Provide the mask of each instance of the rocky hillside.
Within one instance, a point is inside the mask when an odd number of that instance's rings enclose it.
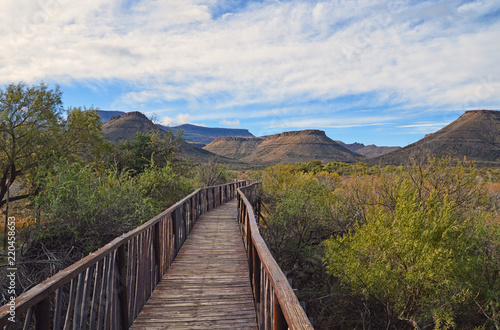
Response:
[[[295,131],[272,135],[260,138],[218,138],[204,148],[205,149],[219,155],[239,160],[243,162],[254,164],[266,164],[268,165],[281,163],[285,164],[305,162],[316,159],[320,160],[325,163],[335,161],[339,161],[352,163],[361,160],[363,157],[348,150],[336,142],[327,137],[324,131],[314,130],[305,130],[303,131]]]
[[[439,157],[446,156],[450,156],[461,159],[465,157],[469,160],[474,160],[479,164],[500,166],[500,111],[484,110],[474,110],[466,112],[455,121],[438,131],[425,137],[417,142],[399,150],[374,159],[373,161],[383,164],[404,164],[414,158],[425,158],[428,154]]]

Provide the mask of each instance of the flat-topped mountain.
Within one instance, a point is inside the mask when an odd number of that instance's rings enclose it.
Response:
[[[324,131],[316,130],[305,130],[301,131],[296,131],[286,132],[265,137],[251,138],[218,138],[204,148],[205,149],[219,155],[239,160],[243,162],[257,164],[265,164],[269,165],[278,163],[287,164],[304,162],[316,159],[320,160],[325,163],[329,162],[338,161],[352,163],[361,160],[363,157],[347,149],[331,139],[327,137]]]
[[[425,137],[417,142],[399,150],[374,159],[374,161],[384,164],[403,164],[407,163],[409,159],[417,157],[423,158],[427,155],[431,155],[439,157],[449,156],[461,159],[465,157],[469,160],[473,160],[481,164],[487,165],[500,163],[500,111],[484,110],[474,110],[470,111],[466,111],[463,115],[453,122],[435,133],[429,134]]]
[[[252,137],[254,136],[246,129],[216,128],[199,126],[190,124],[182,124],[184,125],[170,127],[159,125],[157,125],[161,128],[165,130],[172,130],[175,134],[179,130],[183,131],[183,136],[187,142],[192,143],[203,146],[208,144],[218,137]]]

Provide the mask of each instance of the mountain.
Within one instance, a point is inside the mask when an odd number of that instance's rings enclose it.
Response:
[[[461,159],[465,157],[469,160],[473,160],[482,165],[487,165],[500,166],[500,111],[484,110],[473,110],[471,111],[466,111],[463,115],[453,122],[435,133],[429,134],[417,142],[401,149],[373,159],[374,162],[384,164],[404,164],[413,158],[422,158],[430,155],[438,157],[449,156]]]
[[[139,131],[144,134],[149,133],[165,134],[162,130],[158,127],[142,113],[137,111],[134,111],[111,117],[102,127],[106,138],[111,141],[115,142],[123,140],[129,140],[134,138]]]
[[[111,117],[108,122],[104,123],[102,127],[106,138],[111,141],[116,142],[123,140],[133,139],[139,131],[144,134],[149,133],[154,133],[162,135],[166,135],[167,133],[156,125],[142,113],[137,111],[135,112],[130,112],[117,116]],[[198,161],[205,161],[217,155],[192,145],[182,140],[177,146],[181,151],[181,156]]]
[[[357,143],[357,142],[351,144],[347,144],[341,141],[337,140],[334,141],[336,142],[343,146],[349,150],[356,152],[361,149],[365,147],[365,145],[361,143]]]
[[[366,146],[362,143],[358,143],[346,144],[340,141],[335,141],[346,148],[363,156],[367,158],[372,158],[384,155],[385,154],[401,149],[401,147],[391,147],[371,145]]]
[[[280,163],[287,164],[304,162],[316,159],[320,160],[325,163],[329,162],[338,161],[352,163],[361,160],[363,157],[345,148],[336,142],[327,137],[324,131],[313,130],[298,131],[286,132],[265,137],[244,138],[228,137],[221,137],[217,138],[205,147],[204,149],[216,154],[238,160],[245,163],[270,165]]]
[[[105,123],[115,116],[119,116],[125,113],[126,112],[118,111],[101,110],[97,110],[98,115],[100,116],[102,124],[103,123]]]
[[[172,130],[176,134],[178,130],[182,130],[184,138],[187,142],[196,144],[198,146],[204,146],[208,144],[218,137],[255,137],[246,129],[240,129],[218,128],[212,128],[200,126],[189,124],[183,124],[183,125],[171,127],[161,125],[157,125],[161,128],[165,130]]]

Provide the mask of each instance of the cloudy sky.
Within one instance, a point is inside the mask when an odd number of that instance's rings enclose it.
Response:
[[[313,128],[325,130],[330,137],[349,143],[356,142],[381,145],[407,145],[455,120],[468,109],[500,109],[500,1],[433,0],[429,1],[334,0],[330,1],[295,0],[89,0],[1,0],[0,5],[0,85],[16,82],[60,84],[65,107],[92,106],[105,110],[141,111],[165,124],[191,123],[208,126],[246,128],[258,136],[287,131]]]

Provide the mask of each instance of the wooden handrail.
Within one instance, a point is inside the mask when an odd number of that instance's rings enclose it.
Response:
[[[258,323],[260,329],[313,329],[312,325],[301,306],[286,277],[274,259],[260,233],[253,210],[257,202],[257,193],[258,183],[254,183],[238,189],[238,218],[249,263],[249,273],[251,281],[257,313]]]
[[[191,194],[137,228],[115,239],[103,247],[32,288],[15,299],[15,308],[16,322],[24,322],[26,329],[32,325],[36,329],[59,328],[124,329],[129,327],[137,316],[154,289],[174,259],[200,215],[234,198],[238,188],[246,185],[248,181],[236,181],[225,185],[201,188]],[[0,308],[0,329],[12,326],[9,304]]]

